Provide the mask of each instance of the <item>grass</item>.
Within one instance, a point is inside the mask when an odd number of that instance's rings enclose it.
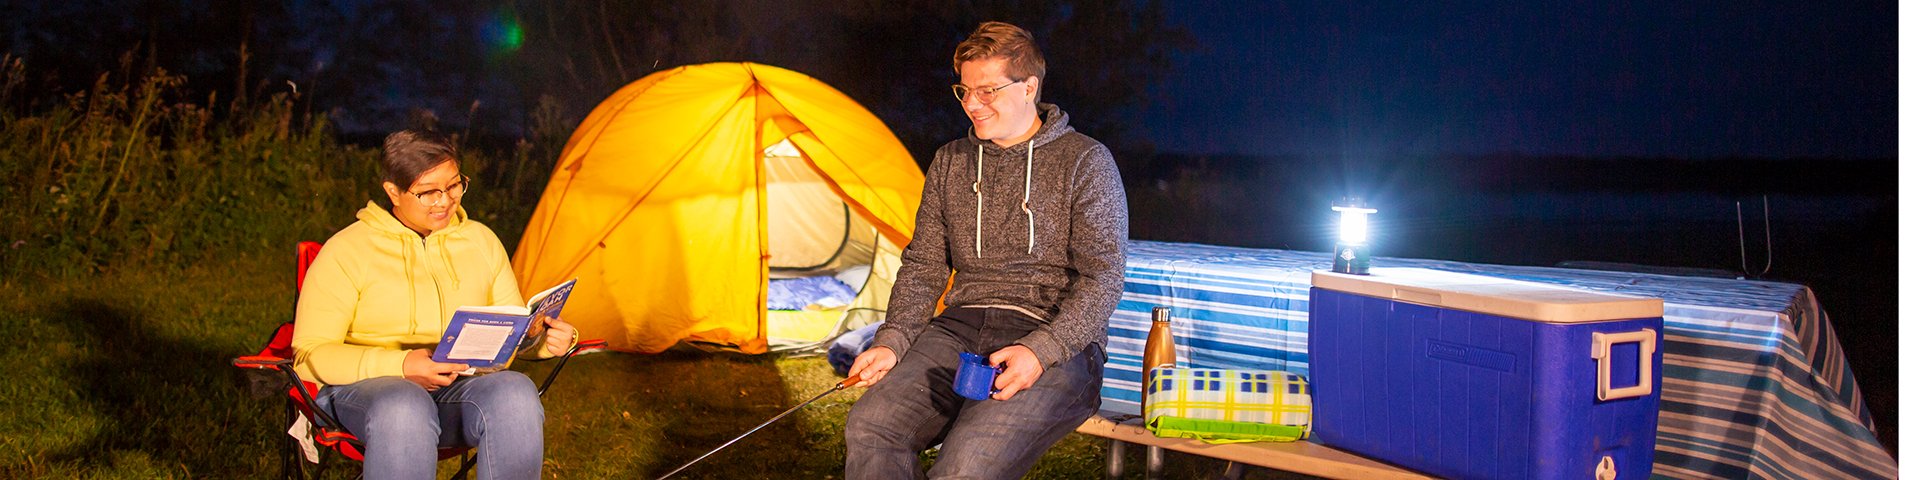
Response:
[[[0,279],[0,337],[12,340],[0,357],[10,371],[0,390],[0,462],[0,478],[252,478],[277,476],[279,443],[285,427],[278,399],[250,399],[229,359],[255,350],[272,327],[291,317],[291,255],[283,258],[231,258],[177,269],[106,273],[79,281],[26,275]],[[653,355],[597,354],[575,359],[547,395],[546,474],[551,478],[648,478],[665,473],[839,381],[824,359],[714,354],[688,350]],[[846,414],[860,391],[835,393],[683,472],[679,478],[839,478],[845,451],[841,435]],[[1076,433],[1052,448],[1028,478],[1100,478],[1105,467],[1105,440]],[[1169,452],[1168,478],[1200,478],[1225,467],[1223,462]],[[333,456],[319,470],[321,478],[353,478],[359,465]],[[523,362],[516,366],[538,380],[554,364]],[[1144,475],[1143,455],[1135,448],[1129,472]],[[1247,478],[1298,478],[1256,468]],[[443,476],[455,469],[451,460],[441,466]]]

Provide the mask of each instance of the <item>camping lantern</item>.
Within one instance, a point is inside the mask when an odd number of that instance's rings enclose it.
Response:
[[[1348,197],[1333,206],[1332,210],[1340,213],[1339,235],[1332,270],[1338,273],[1367,275],[1370,264],[1370,256],[1367,245],[1367,214],[1376,213],[1375,209],[1367,208],[1359,198]]]

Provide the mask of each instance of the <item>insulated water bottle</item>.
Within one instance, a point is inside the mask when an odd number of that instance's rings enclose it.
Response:
[[[1176,354],[1170,322],[1170,307],[1158,306],[1152,309],[1152,322],[1143,351],[1142,392],[1142,417],[1148,413],[1146,400],[1151,374],[1156,368],[1177,366]]]

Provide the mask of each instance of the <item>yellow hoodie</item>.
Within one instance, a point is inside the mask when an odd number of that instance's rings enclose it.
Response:
[[[479,222],[468,220],[464,209],[456,209],[448,226],[423,238],[399,222],[390,212],[371,202],[357,214],[359,221],[338,232],[328,240],[308,270],[298,303],[292,345],[296,351],[295,368],[306,380],[329,385],[344,385],[370,378],[402,375],[402,363],[408,349],[433,348],[456,307],[478,305],[523,305],[524,300],[513,275],[507,254],[495,233]]]

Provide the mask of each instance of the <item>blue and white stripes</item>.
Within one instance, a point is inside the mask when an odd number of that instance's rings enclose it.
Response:
[[[1430,260],[1375,258],[1379,267],[1418,267],[1558,284],[1591,290],[1662,298],[1665,302],[1663,386],[1654,475],[1661,478],[1896,478],[1895,460],[1875,441],[1871,419],[1831,325],[1810,290],[1798,284],[1548,268],[1501,266]],[[1172,306],[1178,358],[1187,367],[1280,370],[1307,375],[1307,307],[1311,270],[1330,268],[1331,254],[1133,241],[1129,249],[1123,297],[1109,325],[1109,356],[1103,388],[1103,411],[1138,412],[1141,352],[1152,306]]]

